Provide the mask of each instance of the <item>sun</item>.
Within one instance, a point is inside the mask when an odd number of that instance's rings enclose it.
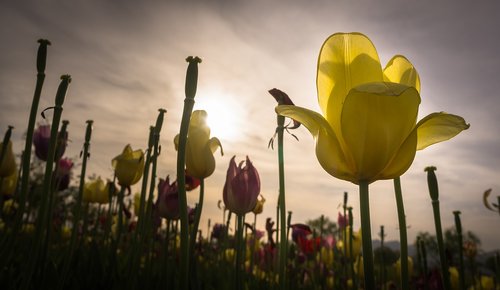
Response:
[[[207,123],[211,130],[211,136],[219,138],[221,140],[234,141],[241,138],[240,127],[243,122],[243,113],[241,107],[232,100],[229,96],[219,93],[211,93],[204,96],[200,96],[196,101],[194,108],[196,110],[205,110],[207,113]]]

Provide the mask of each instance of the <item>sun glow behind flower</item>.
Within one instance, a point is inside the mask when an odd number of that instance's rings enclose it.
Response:
[[[242,138],[240,127],[245,119],[245,113],[240,106],[241,105],[233,101],[231,97],[226,94],[214,91],[207,94],[196,99],[195,109],[204,110],[207,112],[207,123],[211,130],[211,136],[214,136],[222,140],[234,141]]]

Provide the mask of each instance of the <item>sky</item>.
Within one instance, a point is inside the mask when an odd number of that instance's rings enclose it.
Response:
[[[265,198],[264,213],[257,218],[261,230],[267,217],[275,218],[278,190],[277,151],[267,147],[276,127],[275,100],[266,92],[274,87],[285,91],[296,104],[319,112],[315,86],[317,58],[321,45],[328,36],[337,32],[362,32],[375,43],[383,66],[395,54],[405,55],[419,71],[422,85],[419,119],[433,112],[444,111],[462,116],[471,126],[452,140],[435,145],[418,152],[412,166],[401,178],[410,243],[421,230],[435,233],[424,167],[437,166],[443,228],[454,227],[453,211],[460,209],[464,231],[471,230],[479,236],[484,250],[500,249],[499,215],[484,208],[482,198],[484,190],[492,188],[491,202],[500,194],[500,98],[497,93],[500,41],[498,35],[500,3],[496,1],[399,1],[395,0],[323,1],[222,1],[115,1],[78,0],[74,1],[1,1],[0,17],[0,135],[4,134],[8,125],[13,125],[14,152],[22,151],[35,84],[37,39],[50,39],[45,82],[38,112],[52,106],[61,74],[70,74],[72,79],[63,108],[63,119],[68,120],[70,141],[66,155],[77,159],[83,144],[86,119],[94,122],[87,173],[112,178],[111,160],[129,143],[135,149],[146,149],[149,126],[154,125],[160,107],[167,110],[160,141],[162,147],[157,176],[175,178],[176,156],[173,140],[179,129],[183,105],[187,56],[199,56],[203,61],[199,66],[199,77],[195,108],[207,111],[212,134],[221,140],[225,156],[216,153],[216,171],[207,180],[201,228],[205,235],[208,218],[213,223],[222,221],[222,212],[218,207],[227,168],[232,155],[239,161],[248,155],[260,174],[262,184],[261,193]],[[333,178],[320,167],[314,152],[314,141],[306,128],[293,130],[299,141],[287,134],[285,139],[286,210],[292,212],[292,223],[301,223],[324,215],[335,221],[345,192],[350,193],[348,202],[354,209],[354,227],[359,228],[359,199],[357,185]],[[370,184],[370,201],[372,237],[376,239],[381,225],[385,225],[386,239],[395,240],[399,238],[396,207],[392,180],[384,180]],[[188,201],[191,206],[198,200],[198,192],[189,192]],[[50,122],[50,112],[45,122],[39,115],[38,123]]]

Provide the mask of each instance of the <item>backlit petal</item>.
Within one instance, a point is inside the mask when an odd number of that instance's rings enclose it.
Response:
[[[276,112],[281,115],[294,119],[303,124],[310,132],[313,136],[316,142],[316,155],[322,167],[331,175],[342,179],[352,181],[352,165],[350,166],[343,151],[335,134],[325,118],[318,113],[301,107],[295,106],[283,105],[276,107]]]
[[[384,77],[384,81],[398,83],[413,87],[420,93],[420,79],[419,75],[417,71],[410,61],[405,57],[401,55],[396,55],[389,61],[383,71]]]
[[[219,139],[215,137],[213,137],[209,140],[209,144],[212,154],[219,148],[220,148],[222,157],[224,155],[223,150],[223,148]]]
[[[374,181],[379,174],[386,168],[396,155],[400,147],[410,134],[416,122],[420,97],[416,89],[404,85],[393,83],[370,83],[352,89],[345,101],[342,113],[341,121],[343,138],[351,152],[355,162],[357,180]]]
[[[418,141],[417,150],[421,150],[433,144],[448,140],[452,138],[464,130],[468,129],[470,125],[466,123],[462,117],[444,112],[436,112],[427,116],[418,122],[417,127]]]
[[[416,128],[414,129],[407,138],[404,142],[399,149],[397,153],[386,168],[375,179],[393,179],[402,175],[408,170],[412,163],[414,159],[416,154],[417,134]]]
[[[365,35],[358,33],[338,33],[332,35],[324,42],[319,55],[317,73],[317,79],[318,101],[325,117],[333,128],[335,132],[339,132],[335,126],[339,127],[340,114],[344,100],[347,95],[352,88],[364,83],[373,82],[379,82],[383,80],[382,70],[379,58],[373,43]]]

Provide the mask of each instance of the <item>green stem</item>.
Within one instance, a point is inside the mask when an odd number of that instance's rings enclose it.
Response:
[[[459,288],[460,290],[464,290],[466,289],[465,282],[464,259],[463,254],[463,241],[462,228],[460,216],[460,211],[455,211],[453,212],[455,219],[455,224],[457,232],[458,239],[457,244],[458,242],[459,258]]]
[[[60,279],[59,288],[62,289],[66,280],[67,274],[69,270],[69,265],[73,259],[74,254],[79,222],[80,222],[82,205],[83,194],[85,181],[86,172],[87,160],[89,156],[89,149],[92,130],[92,126],[93,122],[91,119],[86,121],[87,124],[85,137],[85,141],[83,145],[81,174],[80,175],[79,190],[76,199],[72,224],[73,224],[70,241],[69,250],[69,254],[65,258],[63,269],[64,273]]]
[[[242,262],[243,254],[242,256],[243,232],[244,229],[243,224],[243,215],[237,215],[237,234],[236,249],[235,282],[235,289],[241,290],[244,289],[243,287],[242,272],[242,268],[243,260]]]
[[[384,249],[384,237],[385,239],[384,226],[382,225],[381,224],[380,231],[381,244],[380,248],[381,252],[380,259],[380,279],[381,289],[384,290],[386,289],[385,284],[385,268]],[[403,288],[401,289],[405,289],[407,288]]]
[[[57,90],[52,123],[51,128],[51,133],[48,153],[43,184],[42,194],[43,198],[41,202],[41,206],[39,210],[36,224],[34,244],[31,248],[30,255],[30,265],[26,277],[24,286],[28,287],[35,270],[35,265],[39,262],[39,258],[42,257],[41,266],[40,264],[42,272],[45,268],[46,248],[45,245],[46,240],[43,236],[43,232],[50,224],[52,213],[48,211],[49,203],[52,199],[51,197],[52,193],[51,189],[52,179],[52,171],[54,163],[56,150],[56,146],[58,134],[58,129],[61,118],[63,108],[62,107],[68,86],[71,80],[70,75],[63,75],[61,78],[61,82]]]
[[[369,183],[366,181],[360,181],[359,185],[360,199],[360,211],[362,234],[363,259],[364,271],[364,289],[375,289],[375,285],[373,263],[373,253],[372,249],[371,228],[370,220],[369,197]]]
[[[355,258],[353,255],[353,220],[352,207],[347,207],[348,213],[348,218],[350,231],[349,232],[349,238],[348,236],[349,242],[349,250],[350,256],[349,261],[351,276],[354,290],[355,289],[357,289],[357,278],[355,274],[354,266]],[[344,248],[348,248],[345,245]]]
[[[427,262],[427,257],[426,248],[424,240],[420,240],[420,244],[417,245],[421,248],[422,264],[423,270],[424,286],[424,290],[427,290],[428,288],[428,284],[427,273],[428,269]]]
[[[187,207],[187,200],[185,182],[185,161],[187,138],[188,130],[191,116],[194,104],[194,99],[197,87],[198,69],[198,63],[202,61],[197,57],[188,57],[187,60],[189,63],[186,75],[185,93],[186,97],[184,103],[183,113],[180,127],[177,160],[177,177],[179,193],[180,220],[181,224],[180,243],[180,267],[179,271],[180,275],[180,289],[188,289],[189,255],[189,225]]]
[[[279,175],[279,201],[280,221],[280,229],[279,258],[279,281],[280,289],[284,290],[287,288],[286,281],[286,273],[287,253],[288,243],[287,238],[286,215],[285,190],[284,158],[283,139],[285,117],[278,115],[277,118],[278,128],[277,126],[278,142],[278,153]]]
[[[40,98],[45,77],[45,67],[47,51],[47,46],[50,45],[50,41],[41,39],[37,41],[40,43],[37,56],[37,80],[29,117],[25,146],[22,157],[22,167],[21,188],[19,198],[19,208],[16,214],[13,236],[16,236],[21,226],[26,204],[26,197],[27,195],[31,163],[32,141],[39,103]]]
[[[192,226],[190,240],[189,251],[192,258],[192,262],[196,261],[195,260],[195,254],[194,256],[195,247],[197,239],[197,235],[203,206],[204,194],[204,178],[200,179],[200,187],[199,198],[198,203],[196,207],[195,218]],[[193,263],[192,267],[196,266]]]
[[[116,251],[120,245],[120,242],[123,229],[123,205],[124,195],[126,187],[125,186],[121,186],[118,196],[117,203],[118,203],[117,207],[118,213],[117,230],[114,251],[117,252]]]
[[[406,220],[403,201],[400,177],[397,177],[393,180],[394,184],[395,193],[397,208],[399,225],[400,239],[400,265],[401,289],[409,289],[409,284],[408,261],[408,252],[407,231]]]
[[[140,200],[138,218],[138,228],[135,235],[136,239],[143,236],[144,232],[143,231],[144,225],[146,196],[147,186],[149,178],[149,172],[151,161],[151,152],[153,147],[154,137],[154,126],[150,126],[149,139],[148,143],[148,147],[146,151],[145,165],[143,173],[142,183],[140,196]]]
[[[443,238],[440,214],[439,200],[433,200],[432,203],[436,232],[436,236],[438,244],[438,248],[440,257],[441,271],[444,287],[445,290],[451,290],[449,278],[447,261],[445,253]]]

